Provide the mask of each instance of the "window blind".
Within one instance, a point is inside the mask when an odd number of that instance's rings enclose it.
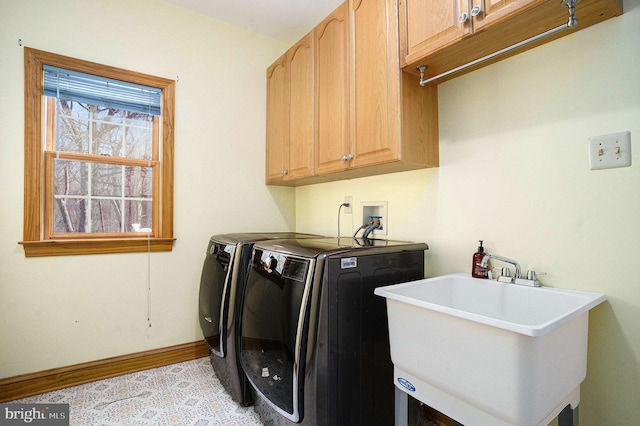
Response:
[[[44,64],[44,95],[61,99],[78,101],[100,106],[158,115],[161,115],[161,89],[97,76],[51,66]]]

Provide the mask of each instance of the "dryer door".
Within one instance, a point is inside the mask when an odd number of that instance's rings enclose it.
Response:
[[[256,248],[254,252],[244,294],[241,319],[241,345],[240,358],[242,367],[253,386],[276,411],[294,422],[298,422],[302,416],[301,398],[303,383],[303,373],[300,360],[304,360],[306,343],[301,341],[307,336],[308,320],[308,302],[311,285],[310,278],[316,260],[266,251]]]
[[[225,244],[210,239],[202,271],[199,295],[199,321],[205,339],[215,354],[221,357],[225,356],[223,333],[224,323],[221,319],[221,313],[227,310],[223,303],[226,298],[224,297],[230,274],[236,246],[231,244]]]

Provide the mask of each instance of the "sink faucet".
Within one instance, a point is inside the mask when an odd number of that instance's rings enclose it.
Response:
[[[481,267],[487,267],[489,259],[495,259],[504,262],[509,263],[515,266],[515,279],[521,279],[521,269],[519,264],[517,261],[496,255],[489,254],[485,254],[485,255],[481,263]]]

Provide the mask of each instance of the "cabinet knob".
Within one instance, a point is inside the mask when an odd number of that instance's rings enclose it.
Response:
[[[470,15],[473,17],[478,16],[482,11],[482,9],[480,5],[475,5],[471,10]]]
[[[458,20],[459,23],[462,24],[466,22],[469,18],[469,16],[467,12],[462,12],[459,17]]]
[[[342,161],[349,161],[353,159],[353,155],[351,154],[346,154],[348,155],[344,155],[341,157]]]

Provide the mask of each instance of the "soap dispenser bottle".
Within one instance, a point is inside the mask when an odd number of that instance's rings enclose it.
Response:
[[[479,246],[476,253],[474,253],[473,258],[472,273],[472,277],[479,278],[488,278],[488,267],[481,266],[481,262],[485,256],[483,244],[483,240],[479,240],[480,245]]]

